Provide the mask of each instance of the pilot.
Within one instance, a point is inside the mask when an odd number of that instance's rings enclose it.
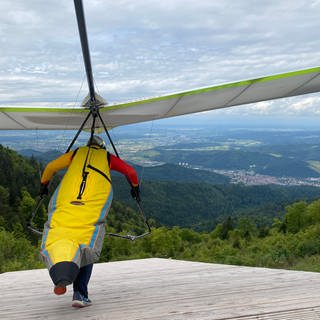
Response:
[[[88,286],[94,262],[98,261],[102,247],[105,233],[105,222],[112,200],[113,194],[110,174],[110,170],[115,170],[125,175],[132,186],[131,196],[140,202],[140,194],[138,178],[135,170],[125,162],[107,151],[103,140],[98,135],[91,135],[87,145],[69,152],[50,162],[46,167],[42,175],[40,196],[48,195],[48,185],[53,175],[61,169],[68,168],[50,200],[48,207],[48,219],[44,226],[41,248],[41,255],[48,268],[50,276],[54,284],[54,293],[58,295],[65,294],[67,286],[73,283],[73,307],[83,307],[88,306],[92,303],[88,296]]]

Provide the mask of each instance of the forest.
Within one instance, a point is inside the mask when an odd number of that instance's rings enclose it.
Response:
[[[231,215],[226,214],[213,222],[212,227],[198,232],[196,228],[189,228],[182,226],[167,225],[159,222],[155,216],[151,217],[150,221],[153,230],[151,235],[133,242],[106,236],[99,262],[154,257],[158,257],[228,264],[316,271],[320,271],[320,200],[316,199],[288,203],[280,212],[268,213],[264,214],[262,206],[255,215],[244,207],[241,214]],[[39,260],[39,237],[31,233],[27,227],[31,214],[34,209],[39,189],[39,173],[41,169],[35,159],[24,157],[9,149],[0,145],[0,273],[10,271],[45,267]],[[115,199],[107,220],[107,232],[139,233],[144,231],[145,227],[139,214],[134,209]],[[34,221],[40,229],[46,219],[45,205],[43,205]],[[155,197],[159,191],[154,184]],[[183,200],[183,194],[175,195]]]

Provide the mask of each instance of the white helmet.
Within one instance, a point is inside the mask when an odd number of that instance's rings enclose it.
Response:
[[[106,147],[105,144],[104,140],[100,137],[96,135],[92,135],[94,136],[90,137],[87,143],[87,146],[91,146],[95,145],[101,147],[99,148],[104,148]]]

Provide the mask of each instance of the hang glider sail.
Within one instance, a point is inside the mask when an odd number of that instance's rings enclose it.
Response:
[[[199,112],[275,99],[312,93],[320,91],[320,67],[312,68],[253,79],[219,85],[171,94],[142,100],[104,106],[102,101],[102,105],[100,108],[100,113],[107,126],[111,128],[124,125],[165,118]],[[0,129],[43,129],[47,130],[54,129],[78,129],[89,109],[85,107],[71,108],[38,108],[0,107]],[[91,125],[90,120],[85,127],[90,128]],[[98,121],[96,125],[98,128],[100,124]]]
[[[95,93],[93,77],[84,11],[82,0],[74,0],[83,57],[87,78],[89,93],[81,107],[75,108],[37,108],[0,107],[0,130],[19,129],[57,130],[76,129],[89,129],[93,131],[98,127],[106,129],[124,125],[206,111],[280,98],[312,93],[320,91],[320,67],[285,73],[264,77],[208,87],[151,98],[106,106],[105,100]]]

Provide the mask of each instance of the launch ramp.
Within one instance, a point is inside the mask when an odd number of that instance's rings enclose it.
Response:
[[[320,319],[320,274],[316,273],[245,267],[161,259],[143,259],[99,264],[95,265],[89,290],[93,305],[82,309],[71,308],[72,292],[71,286],[65,296],[55,296],[52,292],[52,285],[46,269],[4,273],[0,275],[1,298],[0,311],[0,319],[71,319],[160,320],[220,320],[232,319],[251,320],[255,319],[272,320],[289,320]]]

